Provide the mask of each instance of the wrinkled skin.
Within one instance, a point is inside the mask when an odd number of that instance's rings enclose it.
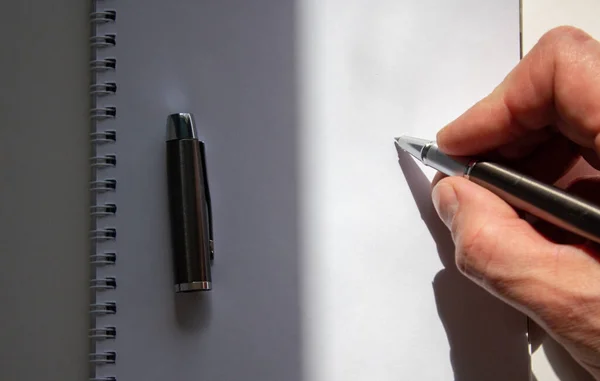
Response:
[[[528,223],[521,214],[492,193],[462,178],[438,176],[434,182],[432,197],[439,215],[450,230],[456,246],[456,263],[462,273],[488,291],[529,316],[543,328],[599,381],[600,377],[600,247],[548,225]],[[594,175],[574,179],[568,186],[568,190],[600,204],[600,178],[593,168],[600,168],[600,43],[581,30],[561,26],[546,33],[532,49],[491,93],[438,133],[437,140],[440,149],[448,154],[487,157],[506,163],[547,183],[554,183],[568,172],[578,160],[586,160]]]

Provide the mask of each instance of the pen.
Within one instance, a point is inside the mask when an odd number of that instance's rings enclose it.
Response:
[[[600,208],[578,197],[569,194],[558,188],[543,183],[497,163],[466,158],[449,156],[441,152],[435,142],[407,136],[395,138],[396,145],[424,164],[437,170],[449,176],[461,176],[489,190],[504,200],[512,206],[527,212],[534,216],[600,244]]]
[[[168,190],[172,255],[176,292],[206,291],[212,289],[211,265],[214,254],[211,205],[206,166],[204,143],[198,140],[193,115],[188,113],[170,114],[167,119],[167,140],[166,145]]]

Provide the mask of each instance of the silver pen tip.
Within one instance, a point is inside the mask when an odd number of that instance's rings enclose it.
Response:
[[[167,121],[167,140],[186,139],[197,139],[197,132],[195,126],[193,115],[189,113],[175,113],[168,116]]]
[[[422,160],[422,151],[425,146],[431,142],[424,139],[416,138],[404,135],[403,136],[395,138],[395,143],[397,147],[405,151],[411,155],[419,160]]]

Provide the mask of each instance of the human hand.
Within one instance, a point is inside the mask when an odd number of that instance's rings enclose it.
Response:
[[[461,272],[485,289],[529,316],[541,326],[596,378],[600,381],[600,247],[546,225],[534,226],[520,217],[517,211],[491,192],[461,177],[446,177],[436,180],[432,193],[434,204],[441,218],[450,229],[456,246],[456,263]],[[442,152],[452,155],[493,157],[547,183],[555,183],[581,158],[600,170],[600,43],[576,28],[562,27],[548,32],[540,40],[493,92],[439,132],[436,140]],[[600,179],[587,177],[570,184],[569,190],[600,204]]]

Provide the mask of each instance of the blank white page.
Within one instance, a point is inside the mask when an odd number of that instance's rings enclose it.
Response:
[[[434,173],[403,155],[399,162],[392,138],[402,134],[434,139],[437,131],[491,91],[519,60],[519,4],[517,0],[400,1],[394,0],[303,0],[300,7],[301,165],[302,256],[304,357],[307,381],[397,380],[529,380],[529,364],[525,317],[469,282],[455,270],[451,238],[432,208],[429,183]]]

